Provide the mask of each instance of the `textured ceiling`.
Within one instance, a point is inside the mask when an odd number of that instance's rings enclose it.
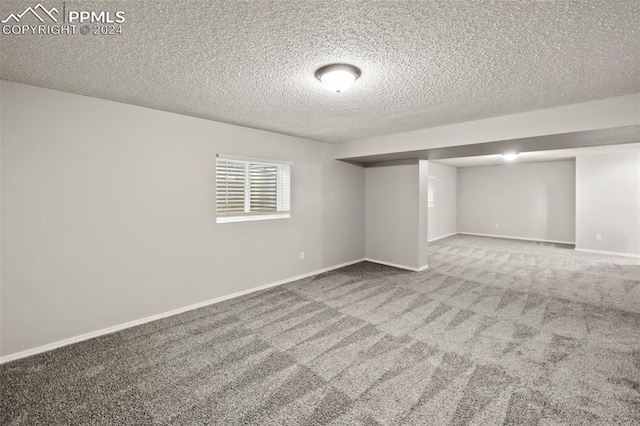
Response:
[[[351,140],[640,92],[640,4],[637,0],[571,1],[322,1],[182,1],[145,1],[66,1],[67,9],[125,10],[126,18],[121,36],[26,36],[0,35],[0,78],[115,101],[332,142]],[[325,90],[313,75],[317,67],[334,62],[352,63],[362,68],[362,76],[349,91],[338,94]],[[2,19],[32,3],[27,1],[3,0],[0,9]],[[41,0],[45,6],[62,8],[62,2]]]

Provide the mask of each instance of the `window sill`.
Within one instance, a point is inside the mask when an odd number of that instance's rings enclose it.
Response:
[[[258,215],[241,216],[216,217],[216,223],[230,223],[237,222],[254,221],[276,219],[281,219],[290,218],[290,213],[284,213],[280,214]]]

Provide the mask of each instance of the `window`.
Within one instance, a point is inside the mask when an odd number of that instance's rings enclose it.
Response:
[[[244,158],[218,155],[216,162],[216,219],[218,223],[290,217],[290,203],[291,163],[276,161]]]
[[[434,201],[435,200],[434,195],[435,177],[428,177],[428,200],[427,198],[428,203],[428,207],[434,207],[435,204]]]

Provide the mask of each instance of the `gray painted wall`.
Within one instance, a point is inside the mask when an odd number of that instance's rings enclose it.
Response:
[[[416,269],[422,266],[420,262],[420,211],[419,207],[420,199],[420,169],[418,161],[414,161],[381,163],[369,165],[366,170],[366,257],[374,260],[403,266]]]
[[[428,175],[435,178],[434,185],[434,193],[435,195],[434,206],[429,208],[428,222],[429,232],[428,237],[430,241],[457,232],[457,183],[458,173],[456,167],[445,165],[430,161]]]
[[[333,147],[323,143],[8,82],[1,82],[2,276],[2,355],[6,355],[105,328],[364,257],[364,194],[365,174],[362,168],[333,160]],[[215,222],[215,153],[293,161],[291,219],[219,224]],[[306,260],[299,260],[299,251],[305,251]]]
[[[543,163],[516,163],[507,165],[463,168],[458,175],[458,231],[500,236],[569,242],[575,242],[575,160]],[[500,227],[496,228],[494,223],[499,223]]]
[[[577,156],[576,161],[576,249],[581,249],[614,252],[626,254],[640,255],[640,152],[631,153]],[[602,240],[596,240],[596,234],[601,234]]]

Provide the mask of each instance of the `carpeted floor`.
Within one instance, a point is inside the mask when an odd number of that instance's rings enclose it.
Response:
[[[456,236],[430,244],[430,269],[419,274],[365,262],[341,269],[11,363],[1,366],[1,424],[306,424],[430,425],[461,424],[640,424],[640,264],[637,260],[577,253],[564,246],[465,236]]]

